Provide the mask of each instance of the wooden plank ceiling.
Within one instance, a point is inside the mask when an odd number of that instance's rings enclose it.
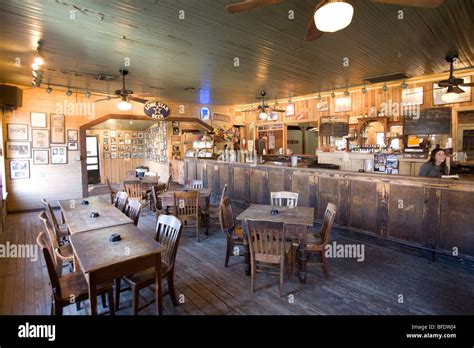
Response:
[[[155,97],[170,102],[230,105],[255,102],[260,90],[266,89],[270,98],[304,94],[361,84],[364,77],[403,71],[413,76],[449,70],[444,58],[448,52],[457,51],[461,57],[456,69],[474,66],[474,0],[446,0],[440,8],[430,9],[404,7],[404,20],[397,19],[399,6],[371,3],[365,0],[354,1],[355,13],[351,25],[344,30],[324,36],[317,41],[302,43],[316,0],[289,0],[280,4],[232,15],[227,13],[226,5],[239,1],[228,0],[99,1],[83,0],[17,1],[1,0],[0,5],[0,82],[31,85],[31,64],[38,39],[43,39],[46,62],[42,87],[46,87],[47,82],[105,93],[120,88],[120,81],[99,81],[94,77],[100,73],[118,76],[119,68],[127,57],[130,61],[127,87],[147,97]],[[349,67],[342,67],[342,57],[349,57]],[[294,20],[287,19],[289,10],[294,10]],[[199,91],[186,91],[185,87],[199,87]],[[233,67],[236,56],[240,61],[240,67]],[[21,58],[21,66],[14,65],[17,57]],[[184,10],[184,19],[179,19],[180,10]],[[71,19],[71,10],[75,10],[75,18]]]

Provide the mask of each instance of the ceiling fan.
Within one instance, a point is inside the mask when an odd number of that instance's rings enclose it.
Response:
[[[258,111],[260,112],[259,117],[259,119],[264,120],[266,120],[268,117],[267,111],[280,112],[286,112],[286,110],[282,110],[276,108],[278,104],[276,102],[274,107],[271,107],[267,104],[265,104],[266,91],[261,91],[260,93],[260,97],[256,98],[258,99],[262,99],[262,104],[257,106],[256,108],[248,109],[244,111]]]
[[[334,32],[342,29],[346,27],[351,23],[353,14],[353,7],[350,3],[354,0],[319,0],[313,12],[313,17],[310,22],[308,28],[304,41],[306,42],[318,39],[322,36],[324,32]],[[229,5],[227,7],[228,12],[232,14],[248,11],[257,8],[281,3],[286,0],[247,0],[242,2]],[[368,0],[372,2],[405,6],[410,6],[432,8],[440,6],[445,0]]]
[[[115,91],[115,97],[108,96],[102,99],[96,100],[94,102],[108,101],[114,99],[120,98],[122,99],[117,105],[118,108],[123,111],[127,111],[131,109],[132,105],[128,101],[134,101],[145,104],[148,100],[132,96],[133,92],[125,87],[125,76],[130,72],[125,69],[120,69],[119,71],[122,77],[122,88]]]
[[[458,60],[458,55],[455,53],[450,55],[446,56],[446,60],[450,65],[450,74],[448,79],[437,82],[438,86],[442,88],[447,88],[446,93],[441,96],[441,99],[446,102],[455,102],[458,98],[458,94],[465,93],[466,91],[459,87],[474,87],[474,82],[464,83],[464,79],[460,78],[456,78],[453,74],[454,70],[453,66],[455,61]]]

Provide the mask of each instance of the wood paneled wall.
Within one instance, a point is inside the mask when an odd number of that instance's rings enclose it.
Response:
[[[82,197],[81,159],[78,151],[68,151],[68,163],[61,165],[33,165],[32,157],[29,159],[30,165],[30,178],[10,180],[10,161],[0,156],[0,161],[6,173],[4,180],[7,193],[7,205],[9,211],[19,211],[42,208],[40,201],[43,196],[55,205],[59,199],[77,199]],[[1,140],[2,148],[4,153],[6,138],[7,123],[27,124],[29,129],[29,142],[31,139],[30,112],[46,112],[48,120],[47,125],[50,129],[49,118],[50,113],[59,113],[66,114],[65,121],[65,130],[72,129],[78,130],[80,126],[84,125],[93,120],[108,114],[144,115],[143,110],[143,105],[134,102],[132,111],[126,112],[121,112],[117,110],[115,101],[107,102],[93,103],[93,99],[100,99],[99,95],[88,99],[81,94],[77,94],[70,97],[65,96],[64,91],[54,91],[50,94],[45,93],[45,89],[18,86],[23,89],[23,105],[15,110],[6,110],[2,118],[3,136]],[[127,170],[133,170],[140,164],[150,167],[150,170],[163,172],[163,180],[167,180],[168,170],[168,165],[162,165],[141,159],[127,161],[123,160],[102,160],[105,173],[111,174],[113,183],[122,181]],[[168,103],[172,111],[172,116],[193,117],[198,118],[201,105],[183,104],[184,110],[178,103]],[[211,113],[216,112],[231,116],[231,123],[238,122],[232,107],[226,106],[210,106]],[[82,110],[73,107],[75,103],[84,103]],[[85,115],[83,109],[91,112]],[[183,114],[179,114],[179,110],[183,110]]]

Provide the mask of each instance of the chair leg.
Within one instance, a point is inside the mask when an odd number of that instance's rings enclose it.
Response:
[[[119,310],[120,304],[120,292],[121,282],[121,278],[116,278],[115,281],[115,306],[116,310]]]
[[[325,252],[323,251],[321,252],[323,264],[323,270],[326,278],[329,279],[328,262],[327,257],[326,259]]]
[[[112,287],[107,290],[107,294],[109,305],[110,316],[111,315],[115,315],[115,309],[113,295],[113,289]]]
[[[136,286],[132,286],[133,300],[132,305],[132,309],[133,315],[138,315],[139,305],[139,290]]]
[[[255,283],[256,269],[256,265],[254,261],[251,261],[251,287],[252,293],[255,292]]]
[[[227,248],[226,252],[225,267],[228,267],[228,264],[233,247],[233,241],[231,239],[227,238]]]
[[[178,305],[175,291],[174,282],[174,271],[169,273],[167,277],[168,288],[168,292],[172,301],[173,305],[174,306],[176,307]]]
[[[283,258],[281,263],[280,266],[281,267],[280,272],[280,281],[279,285],[280,297],[283,293],[283,289],[284,275],[284,258]]]

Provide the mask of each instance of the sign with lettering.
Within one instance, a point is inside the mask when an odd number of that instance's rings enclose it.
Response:
[[[404,118],[404,134],[412,135],[439,134],[451,134],[451,107],[440,107],[438,108],[429,108],[423,109],[417,114],[411,114],[405,113]]]
[[[210,111],[209,108],[205,107],[202,107],[200,110],[200,116],[201,120],[209,120],[210,115]]]
[[[328,116],[326,117],[321,117],[319,131],[319,135],[324,136],[333,136],[340,137],[347,136],[349,132],[349,124],[347,116]]]
[[[165,104],[161,102],[157,101],[151,101],[146,103],[144,107],[144,111],[146,116],[152,119],[159,120],[163,120],[169,117],[171,113],[171,109]]]
[[[213,121],[217,121],[230,122],[230,116],[217,113],[213,113]]]

